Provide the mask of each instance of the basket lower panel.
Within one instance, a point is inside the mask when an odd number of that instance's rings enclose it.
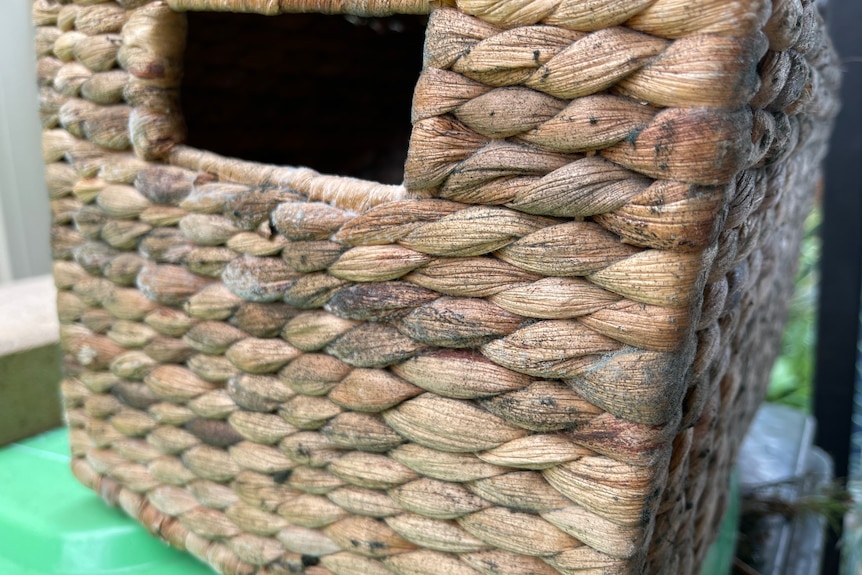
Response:
[[[758,241],[739,258],[715,261],[703,308],[713,305],[708,294],[720,293],[729,303],[698,331],[702,378],[690,383],[686,416],[703,413],[673,439],[673,427],[622,426],[641,435],[634,451],[612,440],[622,421],[590,405],[561,382],[542,381],[501,369],[462,352],[420,355],[387,370],[372,366],[405,352],[401,347],[367,350],[360,368],[320,351],[354,328],[355,323],[326,313],[298,310],[280,302],[243,302],[221,285],[168,283],[172,289],[191,290],[184,311],[152,305],[129,290],[76,276],[79,328],[107,333],[66,342],[75,364],[87,367],[65,379],[64,390],[78,478],[112,504],[121,506],[160,537],[195,554],[224,573],[411,572],[481,572],[490,563],[506,565],[507,572],[569,573],[591,564],[603,572],[639,572],[643,560],[649,573],[690,572],[701,562],[723,513],[726,481],[744,432],[765,392],[769,369],[776,354],[802,227],[817,177],[815,170],[787,178],[774,175],[787,167],[774,167],[764,181],[772,204],[721,237],[737,246],[742,230],[759,229]],[[461,398],[494,394],[480,403],[489,412],[475,411]],[[85,300],[97,297],[122,320],[112,319]],[[385,331],[364,333],[384,342]],[[547,406],[570,406],[558,415]],[[115,344],[143,346],[126,352]]]

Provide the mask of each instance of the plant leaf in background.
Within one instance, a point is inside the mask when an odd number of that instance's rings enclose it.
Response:
[[[781,351],[773,369],[767,395],[767,401],[787,405],[810,413],[813,381],[816,337],[817,304],[819,284],[819,260],[821,244],[818,230],[822,220],[822,211],[819,205],[812,210],[805,222],[805,230],[795,282],[795,290],[789,306],[787,321],[783,335]]]

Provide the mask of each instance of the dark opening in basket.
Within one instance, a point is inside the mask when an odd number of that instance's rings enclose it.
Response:
[[[280,165],[307,166],[325,174],[345,175],[391,184],[401,183],[411,128],[410,111],[414,87],[420,71],[427,16],[407,16],[367,19],[316,14],[294,14],[271,17],[249,14],[189,12],[182,92],[182,105],[188,133],[186,144],[208,151],[242,159]]]

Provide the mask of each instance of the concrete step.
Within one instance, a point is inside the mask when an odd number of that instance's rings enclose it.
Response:
[[[61,376],[61,354],[59,346],[59,327],[56,308],[56,292],[51,276],[41,276],[0,285],[0,446],[61,425],[62,420],[59,387]]]

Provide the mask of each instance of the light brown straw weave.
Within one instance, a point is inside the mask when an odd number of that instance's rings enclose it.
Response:
[[[54,265],[66,366],[63,388],[76,476],[112,505],[118,505],[155,534],[228,575],[419,575],[696,574],[724,512],[728,476],[777,352],[804,218],[810,208],[835,110],[838,68],[814,0],[118,0],[34,0],[46,180],[52,202]],[[197,89],[218,98],[215,88],[233,74],[209,72],[211,65],[268,67],[242,52],[263,22],[285,22],[283,32],[262,42],[266,50],[293,41],[303,64],[306,41],[329,47],[343,38],[316,33],[323,20],[367,27],[383,17],[418,18],[425,39],[402,185],[222,157],[193,142],[196,109],[181,99]],[[329,69],[305,67],[311,81],[275,76],[253,104],[237,92],[231,106],[250,113],[264,100],[275,100],[279,111],[322,126],[319,140],[333,146],[358,132],[334,117],[362,120],[361,77],[350,93],[310,95]],[[385,50],[362,62],[384,101],[397,50]],[[195,125],[230,144],[258,142],[212,115]],[[187,25],[189,34],[214,40],[182,83]],[[316,142],[283,136],[278,145],[308,152]],[[382,133],[373,125],[363,127],[370,143]],[[364,152],[362,132],[351,150]]]

